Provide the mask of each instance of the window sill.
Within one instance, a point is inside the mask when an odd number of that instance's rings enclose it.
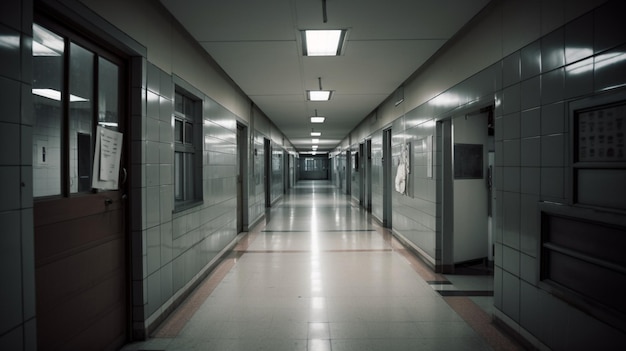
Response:
[[[172,211],[173,214],[175,214],[183,212],[192,208],[197,207],[203,205],[203,200],[195,200],[191,201],[177,204],[175,204],[175,208]]]

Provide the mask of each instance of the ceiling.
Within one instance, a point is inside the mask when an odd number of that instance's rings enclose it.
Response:
[[[391,94],[487,4],[490,0],[326,0],[327,23],[323,22],[323,0],[161,0],[161,2],[235,82],[286,136],[299,152],[311,151],[312,143],[310,133],[313,129],[322,133],[319,144],[319,152],[331,151],[371,112]],[[345,51],[338,57],[303,57],[299,29],[348,29]],[[332,100],[324,102],[307,102],[306,91],[319,89],[320,77],[323,89],[333,91]],[[325,124],[311,124],[308,118],[317,115],[326,117]]]

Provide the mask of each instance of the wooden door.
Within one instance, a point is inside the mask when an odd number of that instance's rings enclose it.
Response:
[[[124,62],[79,37],[75,36],[59,27],[43,20],[34,26],[33,65],[33,97],[34,101],[33,162],[36,298],[38,350],[116,350],[126,341],[129,322],[127,278],[128,274],[125,185],[126,153],[123,145],[128,143],[125,128],[124,88],[126,75]],[[122,153],[116,178],[104,177],[96,160],[106,156],[98,150],[96,142],[101,136],[96,127],[119,133],[126,137],[116,151]],[[94,189],[94,178],[109,181],[97,186],[109,189]]]

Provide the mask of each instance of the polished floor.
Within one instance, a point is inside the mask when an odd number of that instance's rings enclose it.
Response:
[[[517,350],[522,349],[492,324],[490,314],[493,291],[493,281],[490,275],[463,275],[445,276],[434,273],[411,254],[365,212],[329,182],[308,181],[299,183],[267,213],[266,220],[244,236],[233,252],[155,332],[148,341],[126,345],[122,350],[307,350],[312,351],[385,350]]]

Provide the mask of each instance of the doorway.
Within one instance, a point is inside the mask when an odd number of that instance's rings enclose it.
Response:
[[[245,231],[248,225],[247,211],[248,205],[247,189],[248,183],[248,179],[246,176],[248,173],[248,143],[247,128],[244,124],[237,123],[237,204],[237,232],[239,233]]]
[[[365,204],[364,206],[367,212],[372,213],[372,155],[371,157],[372,150],[372,144],[371,139],[366,139],[363,156],[364,174],[364,194]]]
[[[365,182],[364,161],[363,163],[365,144],[360,142],[359,146],[359,150],[356,157],[358,161],[356,166],[359,176],[359,204],[361,207],[365,207]]]
[[[441,163],[443,180],[442,203],[442,255],[441,262],[444,273],[453,273],[464,267],[484,266],[487,273],[492,259],[492,249],[491,220],[493,204],[492,172],[493,168],[490,159],[494,155],[492,112],[491,106],[470,113],[456,116],[441,123],[443,159]]]
[[[272,158],[271,141],[268,139],[264,139],[264,176],[263,174],[264,179],[265,197],[265,207],[267,208],[271,207],[272,177],[272,163],[271,165]]]
[[[117,349],[128,339],[130,323],[128,276],[128,264],[127,192],[129,141],[127,122],[128,105],[125,99],[127,95],[128,77],[125,61],[53,22],[38,18],[33,28],[33,41],[40,45],[33,47],[33,98],[34,114],[33,137],[33,210],[35,253],[35,269],[37,324],[37,343],[40,350],[67,349]]]

